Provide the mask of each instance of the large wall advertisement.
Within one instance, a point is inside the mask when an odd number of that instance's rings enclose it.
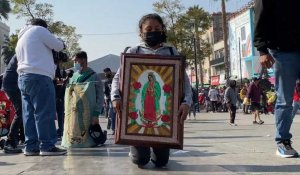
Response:
[[[240,65],[242,69],[242,77],[244,78],[248,78],[252,76],[252,70],[248,67],[246,62],[253,56],[252,34],[251,33],[251,23],[250,10],[248,10],[243,13],[242,13],[234,18],[230,19],[229,24],[229,43],[231,70],[231,75],[240,78]]]

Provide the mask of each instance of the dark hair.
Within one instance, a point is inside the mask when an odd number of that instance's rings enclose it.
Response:
[[[162,30],[164,31],[162,31],[165,38],[164,38],[162,42],[165,42],[167,37],[166,36],[166,27],[164,23],[162,17],[155,13],[151,13],[151,14],[144,15],[139,21],[139,29],[142,30],[142,26],[145,22],[147,20],[152,19],[157,20],[162,26]]]
[[[75,58],[86,59],[87,61],[87,53],[84,51],[80,51],[75,54]]]
[[[35,18],[31,20],[31,25],[40,26],[45,27],[43,28],[48,28],[47,22],[44,20],[39,18]]]
[[[255,77],[254,76],[253,81],[257,81],[261,79],[256,77]]]
[[[111,69],[107,67],[108,68],[106,68],[102,71],[107,72],[111,72]]]

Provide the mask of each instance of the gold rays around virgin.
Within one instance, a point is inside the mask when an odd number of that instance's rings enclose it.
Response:
[[[150,70],[156,72],[161,77],[164,82],[164,84],[172,85],[173,83],[173,75],[174,67],[166,66],[156,66],[138,65],[132,65],[131,70],[131,77],[130,82],[137,82],[139,78],[145,71]]]

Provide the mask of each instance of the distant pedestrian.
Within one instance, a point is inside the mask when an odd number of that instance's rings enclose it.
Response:
[[[210,91],[209,89],[208,96],[210,100],[211,106],[211,108],[212,112],[216,112],[217,110],[217,104],[219,100],[219,93],[215,86],[211,86]]]
[[[189,114],[189,115],[188,119],[191,119],[191,112],[193,112],[193,116],[195,120],[196,118],[196,113],[198,102],[197,92],[195,87],[192,87],[193,96],[192,99],[193,97],[193,102],[190,109]]]
[[[296,86],[295,87],[293,101],[293,105],[292,118],[294,118],[296,114],[300,107],[300,80],[297,80]]]
[[[249,111],[249,105],[248,100],[246,94],[247,96],[247,86],[245,86],[247,85],[243,86],[240,92],[240,98],[243,102],[243,110],[244,114],[248,114],[249,113],[248,109]]]
[[[234,80],[230,80],[229,85],[226,89],[225,92],[224,96],[224,100],[227,105],[228,111],[229,109],[230,117],[230,125],[235,126],[237,126],[236,122],[235,124],[236,111],[237,97],[237,93],[235,91],[236,85],[236,81]]]
[[[261,107],[260,103],[262,91],[259,86],[259,83],[260,79],[255,77],[254,76],[253,81],[250,85],[248,89],[247,97],[251,102],[251,110],[254,115],[253,125],[254,124],[263,124],[264,122],[265,121],[261,120],[259,110],[260,112]],[[257,120],[258,118],[258,122]]]
[[[108,118],[107,129],[112,129],[112,133],[110,134],[114,135],[115,133],[115,129],[116,113],[113,109],[111,101],[111,87],[113,76],[112,72],[110,68],[106,68],[103,70],[104,72],[106,80],[105,78],[104,83],[104,90],[105,108],[106,112],[108,115],[107,120]]]

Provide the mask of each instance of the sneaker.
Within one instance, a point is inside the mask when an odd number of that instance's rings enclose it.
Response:
[[[40,151],[39,150],[27,151],[24,149],[24,153],[22,153],[26,156],[39,156],[40,155]]]
[[[264,123],[264,122],[265,121],[261,120],[257,123],[260,125]]]
[[[238,125],[234,123],[230,123],[231,126],[236,126]]]
[[[63,155],[67,153],[67,150],[56,147],[51,148],[50,150],[44,151],[40,151],[40,155],[43,156],[54,156]]]
[[[13,146],[10,144],[8,144],[4,146],[4,153],[13,154],[22,153],[22,149],[15,147],[17,146]]]
[[[277,155],[284,158],[297,157],[299,156],[296,150],[295,151],[291,145],[291,141],[290,140],[286,140],[281,142],[280,141],[277,145],[277,149],[276,154]]]
[[[253,124],[260,124],[256,121],[253,121]]]

